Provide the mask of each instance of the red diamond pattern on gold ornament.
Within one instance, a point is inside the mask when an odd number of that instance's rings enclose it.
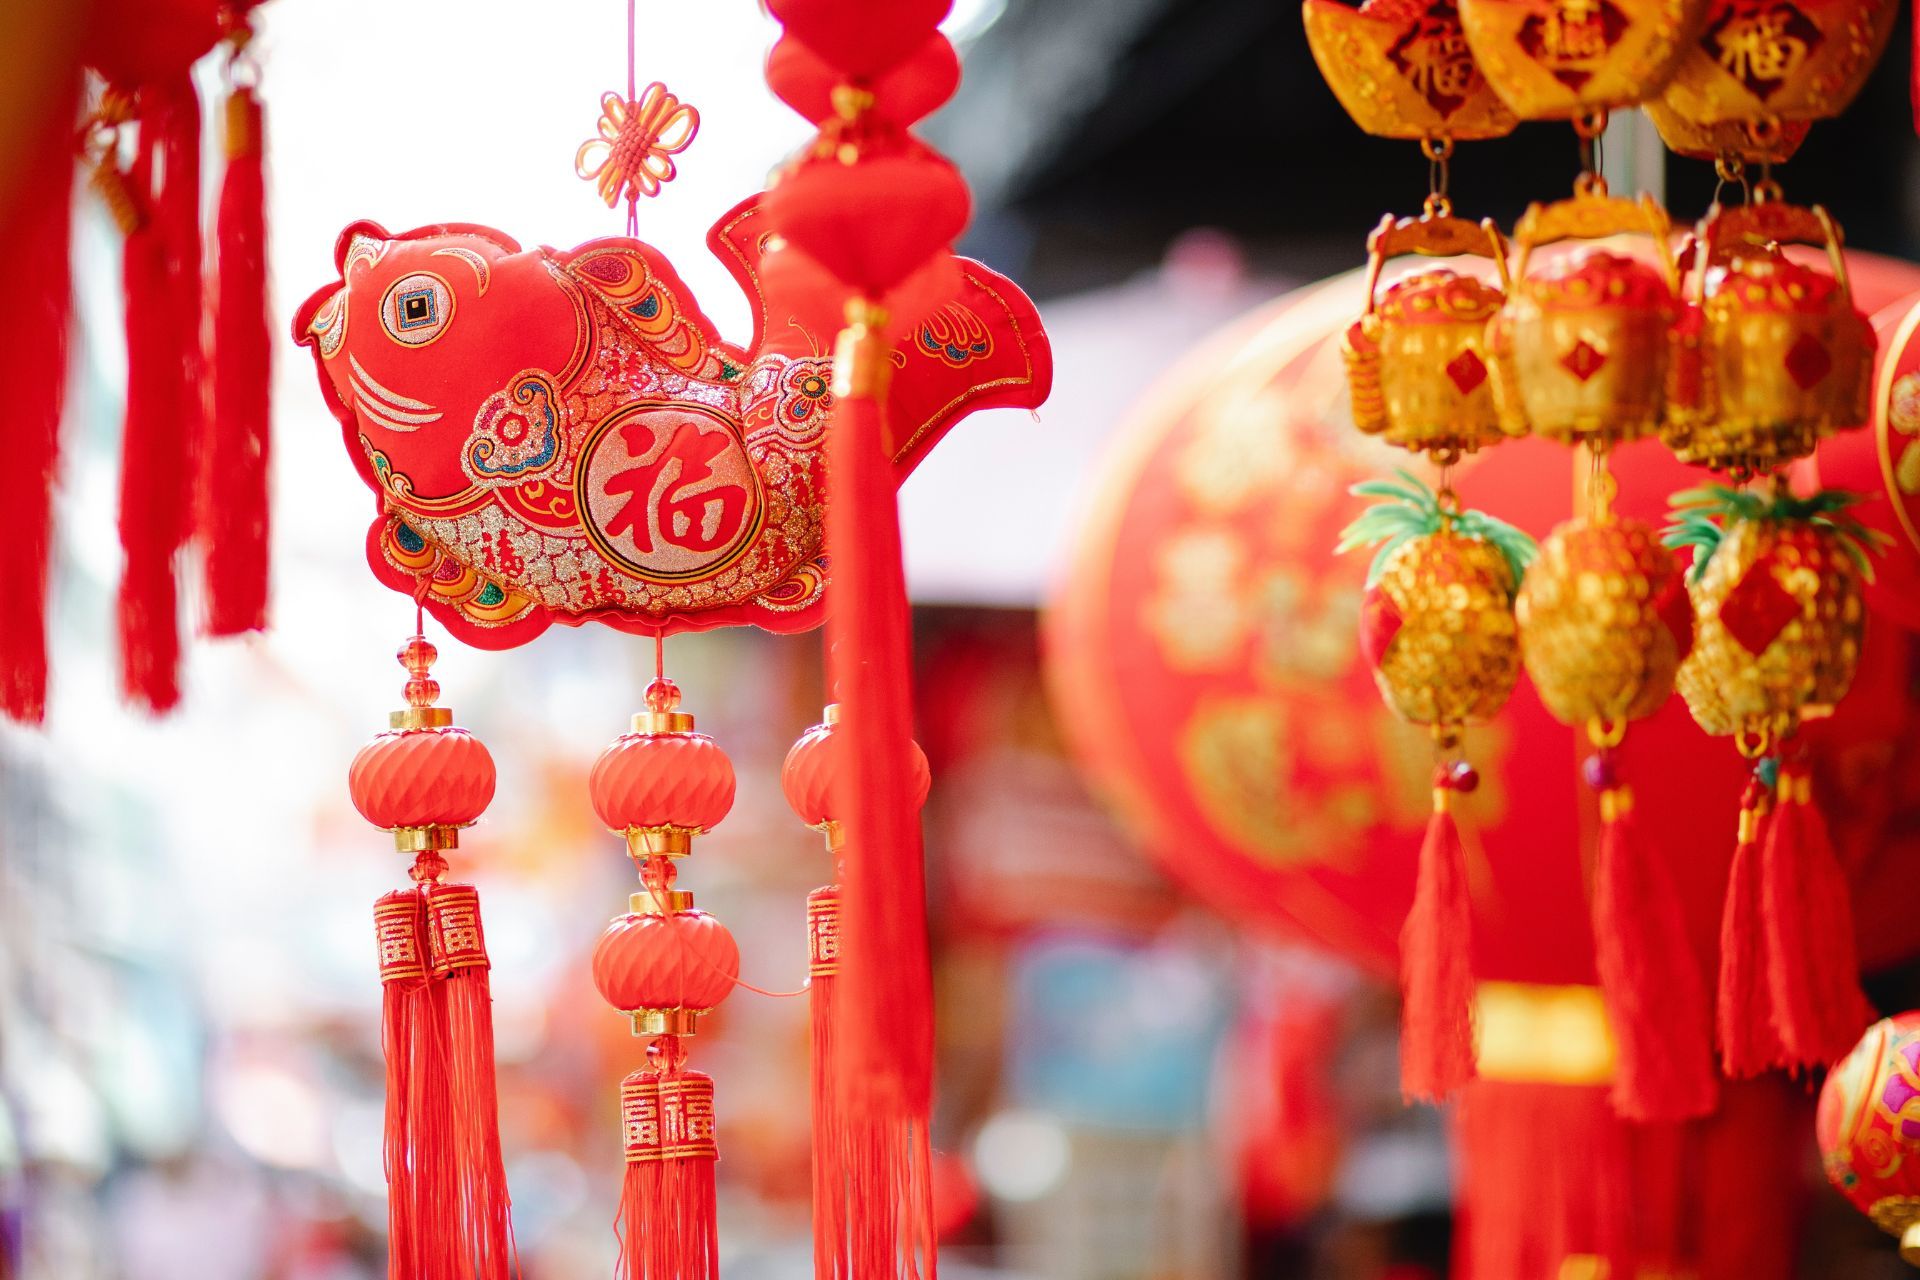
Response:
[[[1832,366],[1832,357],[1826,346],[1811,334],[1803,333],[1790,349],[1785,358],[1786,371],[1803,391],[1811,388],[1825,378]]]
[[[1486,366],[1479,356],[1470,348],[1461,351],[1454,359],[1446,364],[1445,371],[1462,396],[1468,395],[1484,382],[1487,374]]]
[[[1749,568],[1721,605],[1718,618],[1736,641],[1751,654],[1758,656],[1767,649],[1785,626],[1800,615],[1801,603],[1777,581],[1767,560],[1761,560]]]
[[[1560,363],[1582,382],[1589,380],[1607,361],[1607,356],[1583,338],[1562,357]]]

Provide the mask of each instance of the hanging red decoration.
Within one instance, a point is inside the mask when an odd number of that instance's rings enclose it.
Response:
[[[643,887],[631,896],[628,913],[612,921],[593,951],[593,979],[604,999],[629,1018],[633,1034],[648,1041],[646,1066],[626,1077],[621,1086],[621,1116],[626,1164],[619,1223],[621,1246],[618,1273],[625,1280],[714,1280],[718,1275],[713,1142],[714,1088],[708,1075],[688,1068],[686,1040],[696,1033],[699,1021],[729,996],[738,977],[739,949],[724,925],[693,906],[693,894],[675,888],[675,860],[691,853],[691,840],[723,819],[733,803],[734,775],[728,756],[708,737],[697,733],[693,716],[679,710],[680,693],[663,675],[646,689],[647,709],[634,715],[632,731],[615,740],[596,762],[588,783],[594,808],[613,833],[624,837]]]
[[[782,769],[783,788],[790,806],[806,825],[822,832],[833,861],[834,882],[812,891],[807,898],[810,993],[814,1266],[820,1280],[916,1275],[920,1257],[931,1261],[937,1234],[934,1220],[932,1154],[925,1128],[891,1125],[842,1102],[842,1082],[848,1071],[836,1032],[843,945],[841,906],[848,854],[845,826],[835,817],[846,797],[845,776],[851,766],[847,736],[839,731],[839,707],[828,706],[822,722],[807,730],[789,751]],[[926,758],[917,743],[910,743],[910,792],[916,809],[925,802],[931,780]]]
[[[824,62],[850,81],[869,82],[885,73],[920,49],[949,11],[953,0],[902,0],[879,7],[838,0],[769,0],[768,8],[792,36],[808,46]]]
[[[359,750],[348,772],[353,804],[369,822],[393,833],[397,850],[414,855],[413,887],[386,894],[375,905],[375,920],[383,994],[383,1045],[387,1058],[386,1167],[389,1184],[389,1276],[394,1280],[506,1280],[514,1266],[509,1204],[498,1126],[488,958],[477,893],[472,886],[444,883],[445,852],[458,846],[458,832],[478,820],[495,793],[496,773],[492,757],[481,742],[453,724],[429,670],[438,653],[417,633],[397,654],[408,675],[405,709],[392,713],[392,727]]]
[[[780,99],[815,125],[824,125],[840,113],[841,106],[851,107],[865,93],[873,99],[867,110],[876,120],[904,129],[934,111],[954,95],[960,80],[960,61],[949,39],[936,32],[915,52],[861,90],[847,85],[842,74],[799,40],[789,35],[776,42],[767,59],[766,79]]]
[[[491,229],[451,223],[393,236],[369,222],[347,228],[336,250],[342,280],[317,292],[295,314],[295,337],[307,346],[348,450],[377,500],[366,546],[375,577],[410,596],[424,579],[426,607],[460,639],[486,649],[524,644],[554,623],[601,621],[625,631],[654,635],[748,623],[783,633],[818,626],[826,606],[825,520],[826,428],[834,413],[832,334],[843,321],[838,303],[787,306],[771,321],[763,289],[769,229],[757,198],[726,214],[708,239],[752,301],[756,332],[744,349],[722,341],[659,252],[630,238],[594,241],[568,253],[525,249]],[[1033,307],[1011,283],[975,263],[959,262],[953,291],[888,345],[883,357],[897,365],[888,409],[900,428],[884,480],[896,486],[954,423],[977,408],[1038,405],[1050,381],[1050,356]]]

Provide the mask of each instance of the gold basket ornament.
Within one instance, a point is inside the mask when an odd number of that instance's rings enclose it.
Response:
[[[1503,303],[1507,283],[1505,242],[1490,219],[1477,224],[1447,213],[1444,198],[1429,198],[1427,213],[1414,219],[1385,216],[1370,237],[1365,310],[1344,335],[1342,345],[1356,427],[1396,446],[1423,454],[1442,467],[1510,435],[1495,407],[1485,346],[1487,323]],[[1387,260],[1409,253],[1431,258],[1477,256],[1495,263],[1498,285],[1441,266],[1404,275],[1382,292],[1379,285]]]
[[[1661,437],[1682,461],[1724,471],[1743,479],[1809,455],[1822,437],[1864,425],[1870,417],[1875,336],[1868,320],[1853,304],[1839,229],[1825,210],[1780,202],[1770,181],[1761,183],[1756,203],[1711,209],[1696,234],[1687,313],[1678,332],[1673,398]],[[1826,269],[1789,257],[1781,247],[1795,242],[1825,249]]]
[[[1673,327],[1679,315],[1679,276],[1668,241],[1669,223],[1665,210],[1649,196],[1631,200],[1608,195],[1603,180],[1587,173],[1571,198],[1528,208],[1513,232],[1517,255],[1505,305],[1489,324],[1488,347],[1493,358],[1495,402],[1508,434],[1532,433],[1567,443],[1588,443],[1602,449],[1653,433],[1665,410]],[[1643,234],[1651,244],[1652,262],[1597,246],[1587,246],[1535,272],[1529,269],[1535,250],[1569,240],[1596,240],[1631,233]]]
[[[1495,91],[1523,120],[1571,119],[1657,97],[1697,37],[1706,19],[1709,0],[1459,0],[1461,22],[1477,65]]]
[[[1363,130],[1380,138],[1478,140],[1504,136],[1515,128],[1518,119],[1492,90],[1474,62],[1453,0],[1368,0],[1357,9],[1336,0],[1305,0],[1302,17],[1313,58],[1343,107]]]

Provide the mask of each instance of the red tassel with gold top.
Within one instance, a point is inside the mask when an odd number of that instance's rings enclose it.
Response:
[[[483,744],[452,722],[428,670],[438,653],[421,635],[414,635],[397,655],[408,672],[405,710],[393,712],[390,729],[363,747],[350,766],[349,784],[355,806],[369,821],[393,833],[398,850],[414,853],[413,887],[383,895],[374,908],[383,996],[383,1042],[388,1068],[385,1145],[389,1195],[389,1276],[394,1280],[504,1280],[515,1270],[510,1209],[499,1136],[488,960],[477,891],[469,885],[443,883],[444,851],[457,847],[459,830],[476,822],[495,792],[495,765]]]

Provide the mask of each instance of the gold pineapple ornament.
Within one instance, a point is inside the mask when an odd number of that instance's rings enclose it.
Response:
[[[1652,527],[1604,509],[1558,526],[1542,543],[1516,598],[1516,620],[1527,673],[1548,711],[1564,724],[1587,728],[1596,745],[1617,741],[1626,722],[1653,714],[1672,693],[1676,672],[1692,645],[1692,616],[1681,570]]]
[[[1824,209],[1794,206],[1777,199],[1777,186],[1764,180],[1756,191],[1757,202],[1733,208],[1714,207],[1700,225],[1687,314],[1680,328],[1672,400],[1660,434],[1681,460],[1748,478],[1810,454],[1822,438],[1869,421],[1875,337],[1868,319],[1853,304],[1839,229]],[[1812,244],[1827,251],[1827,270],[1789,258],[1780,247],[1792,243]]]
[[[1378,544],[1363,603],[1361,644],[1386,703],[1403,718],[1432,729],[1437,740],[1450,744],[1461,726],[1483,722],[1498,713],[1512,691],[1521,663],[1513,609],[1514,595],[1536,548],[1524,533],[1481,512],[1460,509],[1448,488],[1437,494],[1405,470],[1393,481],[1371,481],[1353,487],[1354,494],[1383,500],[1345,529],[1338,551]]]
[[[1846,694],[1854,675],[1864,630],[1863,582],[1871,578],[1870,556],[1882,537],[1845,513],[1860,495],[1832,489],[1799,498],[1778,481],[1769,492],[1715,485],[1678,494],[1666,544],[1694,548],[1689,590],[1695,617],[1695,645],[1678,672],[1677,684],[1697,722],[1712,735],[1737,735],[1743,752],[1756,756],[1791,735],[1810,708],[1830,707]]]

